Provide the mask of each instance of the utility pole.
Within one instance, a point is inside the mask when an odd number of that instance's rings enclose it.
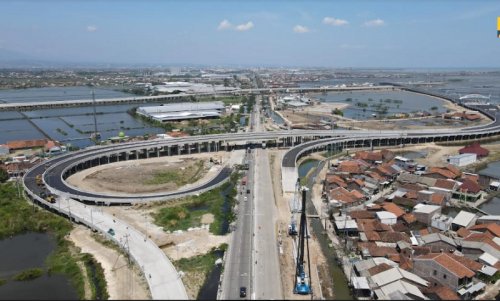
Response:
[[[91,94],[92,92],[93,109],[94,127],[94,139],[96,144],[97,144],[99,137],[99,135],[97,131],[97,125],[96,114],[96,110],[95,93],[93,88]]]

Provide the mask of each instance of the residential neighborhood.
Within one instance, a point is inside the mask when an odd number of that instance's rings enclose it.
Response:
[[[333,220],[333,234],[338,243],[337,254],[343,257],[343,268],[355,297],[360,299],[409,300],[463,300],[477,298],[496,282],[499,276],[500,262],[500,216],[491,216],[477,208],[479,203],[484,202],[490,192],[496,191],[496,179],[462,171],[458,165],[446,163],[441,166],[423,166],[390,150],[368,151],[362,150],[330,161],[328,170],[324,179],[322,198]],[[488,156],[488,151],[475,143],[459,150],[460,154],[470,154],[482,158]]]

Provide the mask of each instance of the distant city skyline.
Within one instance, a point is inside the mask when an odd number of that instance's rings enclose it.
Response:
[[[5,1],[0,1],[0,67],[8,62],[25,61],[45,61],[63,64],[67,63],[129,65],[155,64],[170,65],[270,66],[353,68],[455,68],[500,67],[500,40],[497,36],[497,18],[500,14],[500,3],[491,1],[251,1],[97,1]]]

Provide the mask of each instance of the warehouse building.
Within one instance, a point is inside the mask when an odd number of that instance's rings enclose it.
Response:
[[[214,102],[205,102],[193,103],[189,102],[183,103],[175,103],[165,104],[158,106],[139,107],[136,112],[140,115],[162,122],[173,121],[179,121],[191,119],[210,118],[220,118],[225,111],[224,103],[220,101]]]

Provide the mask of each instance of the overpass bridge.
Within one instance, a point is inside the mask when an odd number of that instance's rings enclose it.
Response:
[[[194,96],[210,96],[219,97],[229,95],[258,94],[279,93],[296,93],[317,92],[338,91],[336,92],[346,91],[369,90],[393,90],[394,86],[383,85],[378,86],[335,87],[313,88],[268,88],[240,89],[198,93],[185,93],[151,96],[140,96],[98,99],[94,100],[96,105],[134,104],[142,104],[164,102],[166,103],[187,100]],[[64,100],[54,101],[32,102],[0,103],[0,111],[28,111],[33,110],[85,106],[93,106],[93,99],[82,99],[80,100]]]

